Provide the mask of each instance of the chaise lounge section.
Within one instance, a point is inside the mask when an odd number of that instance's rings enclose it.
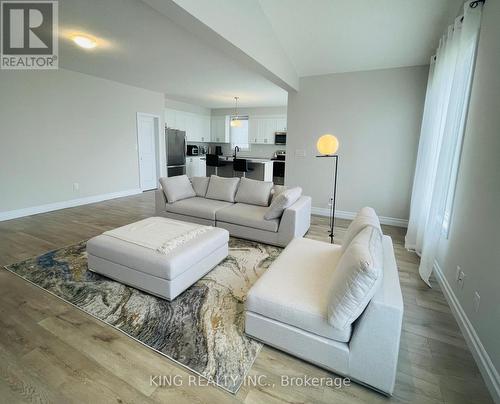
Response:
[[[294,239],[250,290],[246,302],[246,333],[262,342],[389,395],[393,393],[397,366],[403,311],[403,302],[391,237],[382,235],[378,221],[372,209],[364,208],[347,231],[347,245],[340,246],[303,238]],[[352,271],[361,263],[360,272]]]

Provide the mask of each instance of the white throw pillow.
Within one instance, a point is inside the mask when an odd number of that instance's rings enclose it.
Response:
[[[367,226],[359,233],[349,245],[341,257],[333,273],[328,310],[328,322],[337,329],[343,330],[350,326],[362,313],[376,292],[383,276],[383,262],[382,237],[380,232],[372,226]]]
[[[191,183],[193,188],[195,192],[198,197],[205,197],[206,195],[209,183],[209,177],[191,177]]]
[[[295,187],[286,190],[273,199],[271,203],[264,216],[265,220],[270,220],[274,219],[279,218],[283,215],[284,210],[294,204],[300,197],[302,193],[302,187]]]
[[[197,196],[193,188],[189,179],[186,175],[179,175],[181,176],[166,177],[162,177],[159,181],[161,185],[167,199],[168,203],[173,203],[177,201]]]
[[[353,239],[367,226],[371,226],[377,229],[382,235],[382,232],[378,216],[372,207],[365,207],[359,210],[354,220],[349,225],[343,238],[341,247],[342,253],[346,250]]]
[[[212,199],[230,202],[235,203],[235,196],[238,186],[240,179],[236,177],[237,178],[225,178],[213,175],[210,178],[207,192],[205,198]]]
[[[256,180],[249,179],[243,177],[240,181],[237,192],[235,197],[235,201],[237,202],[261,206],[269,206],[269,201],[271,190],[273,186],[273,182],[268,182]]]

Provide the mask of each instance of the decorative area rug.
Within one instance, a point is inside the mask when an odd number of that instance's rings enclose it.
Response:
[[[244,240],[231,238],[229,244],[229,256],[208,274],[174,300],[170,302],[122,284],[87,270],[86,242],[49,252],[37,257],[5,267],[10,271],[68,302],[202,376],[222,388],[232,393],[237,392],[263,344],[247,337],[244,333],[244,303],[248,290],[281,252],[280,248]]]

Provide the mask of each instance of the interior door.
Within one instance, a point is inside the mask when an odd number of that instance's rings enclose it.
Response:
[[[157,178],[156,143],[156,126],[155,117],[151,116],[138,114],[137,119],[138,141],[139,168],[140,174],[140,187],[143,191],[157,188]]]

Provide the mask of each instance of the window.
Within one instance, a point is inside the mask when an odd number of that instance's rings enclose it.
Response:
[[[237,146],[242,150],[249,150],[248,125],[248,116],[237,116],[238,120],[241,124],[237,126],[230,126],[230,135],[231,147],[233,148]]]

